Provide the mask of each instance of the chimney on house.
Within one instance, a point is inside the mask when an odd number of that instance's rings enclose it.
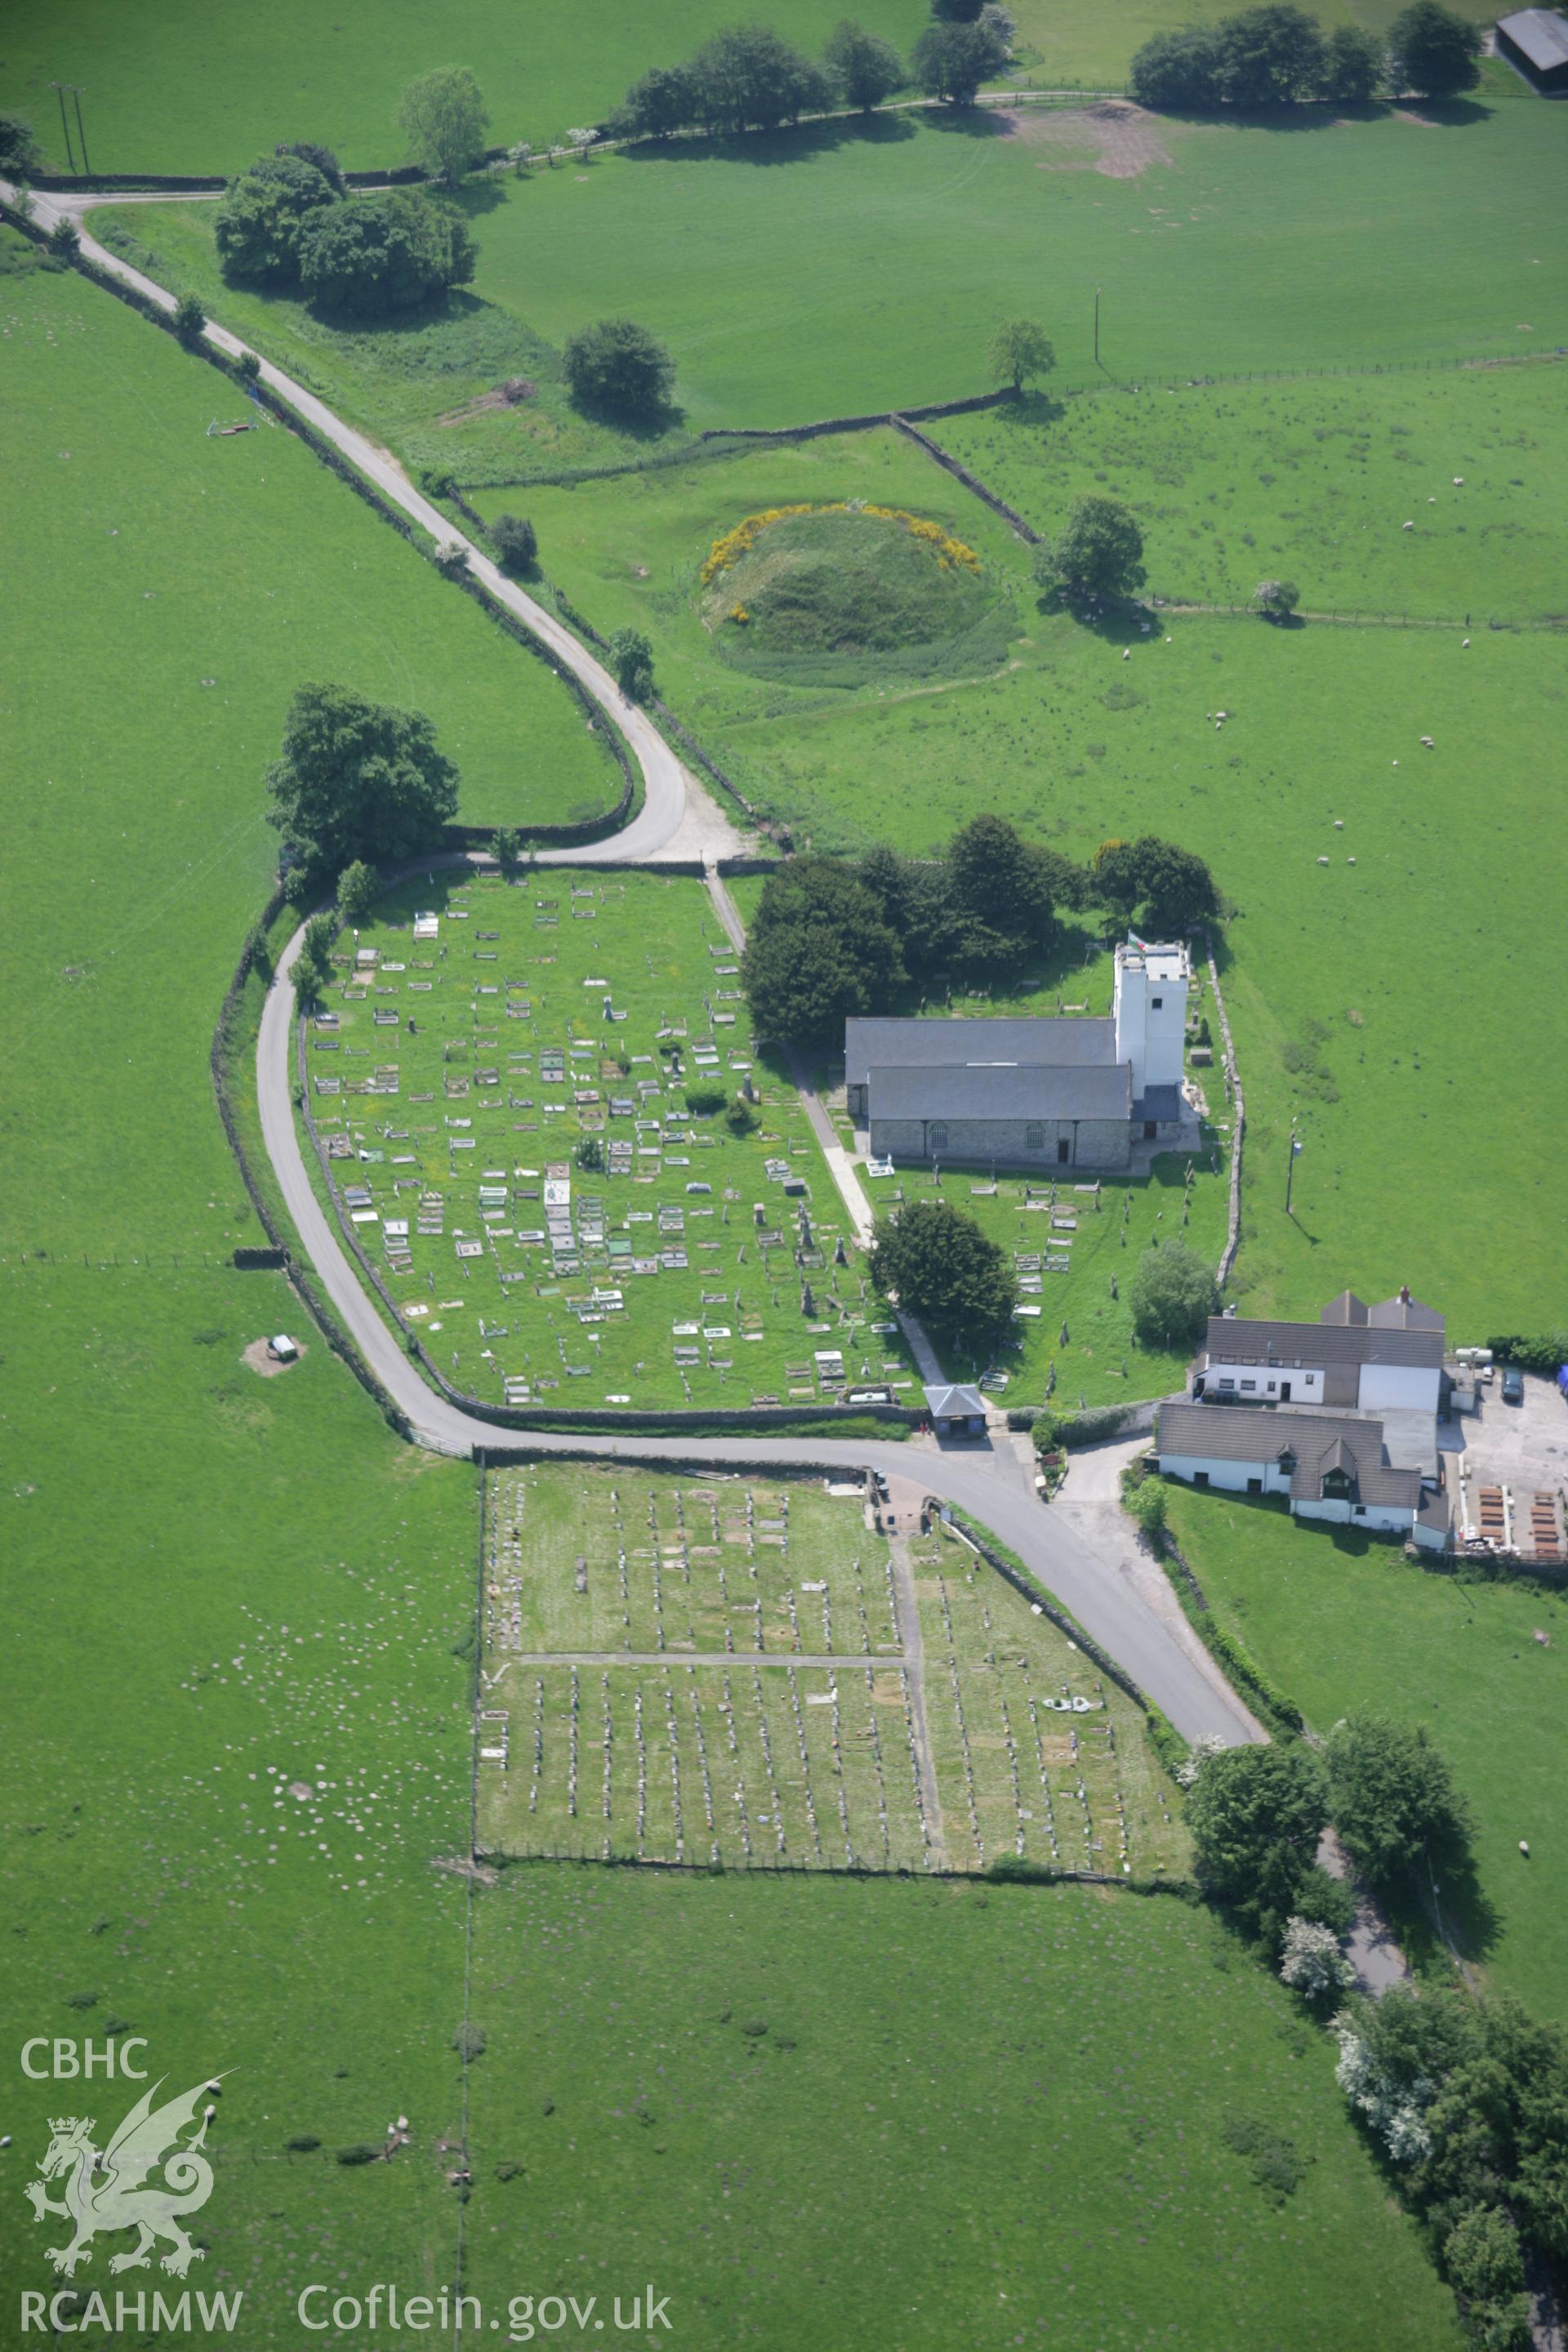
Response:
[[[1412,1294],[1407,1285],[1401,1285],[1398,1295],[1399,1301],[1402,1306],[1410,1306],[1412,1299]]]

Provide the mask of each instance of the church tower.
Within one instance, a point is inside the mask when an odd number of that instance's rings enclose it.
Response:
[[[1116,1060],[1131,1066],[1134,1105],[1154,1089],[1182,1086],[1190,966],[1184,943],[1155,944],[1143,942],[1130,933],[1127,942],[1116,948],[1113,1011]]]

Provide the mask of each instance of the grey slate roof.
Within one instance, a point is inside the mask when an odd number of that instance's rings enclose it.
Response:
[[[890,1120],[988,1121],[1127,1120],[1131,1115],[1131,1075],[1127,1066],[1079,1068],[1023,1064],[1013,1066],[870,1066],[866,1075],[872,1125]]]
[[[1446,1329],[1446,1318],[1437,1311],[1413,1298],[1396,1297],[1374,1305],[1368,1309],[1366,1319],[1371,1326],[1380,1328],[1420,1329],[1443,1334]]]
[[[1548,70],[1568,64],[1568,23],[1552,11],[1532,7],[1499,19],[1498,26],[1538,69]]]
[[[1378,1364],[1435,1369],[1442,1365],[1443,1328],[1388,1328],[1371,1324],[1304,1323],[1216,1317],[1208,1319],[1205,1349],[1210,1360],[1294,1366]]]
[[[1348,1288],[1328,1303],[1321,1312],[1320,1321],[1324,1324],[1365,1326],[1369,1319],[1367,1305]]]
[[[1154,1441],[1161,1457],[1227,1461],[1263,1466],[1276,1463],[1286,1451],[1296,1457],[1289,1489],[1292,1500],[1321,1500],[1324,1472],[1341,1467],[1352,1478],[1357,1502],[1419,1509],[1423,1484],[1418,1470],[1391,1465],[1384,1458],[1382,1423],[1377,1420],[1290,1412],[1275,1409],[1168,1402],[1159,1408]]]
[[[911,1018],[855,1017],[846,1021],[846,1076],[848,1086],[865,1086],[870,1067],[926,1066],[975,1063],[1026,1063],[1061,1067],[1115,1066],[1114,1021],[1082,1017],[921,1020]]]
[[[985,1417],[985,1404],[977,1389],[968,1384],[924,1385],[923,1391],[928,1411],[933,1419]]]

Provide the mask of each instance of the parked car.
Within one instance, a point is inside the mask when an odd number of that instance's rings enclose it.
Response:
[[[1503,1371],[1500,1385],[1500,1395],[1503,1402],[1512,1405],[1522,1404],[1524,1398],[1524,1386],[1521,1372],[1516,1368],[1510,1367]]]

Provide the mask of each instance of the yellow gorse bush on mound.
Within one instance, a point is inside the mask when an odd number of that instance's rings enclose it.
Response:
[[[948,533],[937,522],[908,511],[858,500],[832,502],[818,506],[808,503],[774,507],[747,516],[713,542],[700,576],[704,587],[752,551],[763,531],[778,520],[813,513],[861,512],[900,524],[913,536],[931,546],[943,567],[962,566],[976,572],[981,568],[976,551]]]

